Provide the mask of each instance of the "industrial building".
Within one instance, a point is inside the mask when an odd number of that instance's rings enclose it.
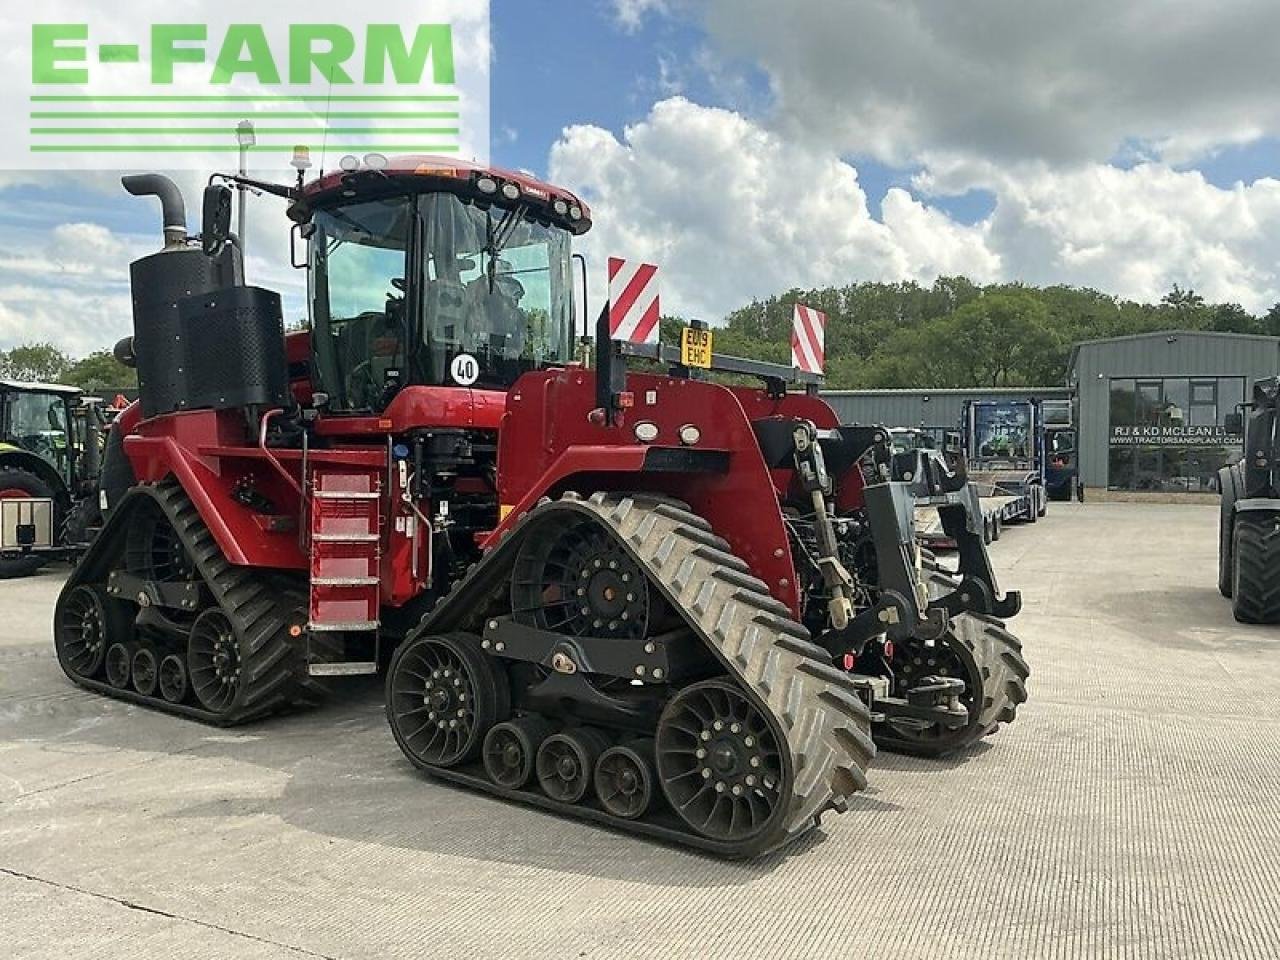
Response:
[[[1254,380],[1280,373],[1280,337],[1174,330],[1079,342],[1071,349],[1064,386],[925,390],[868,390],[832,391],[825,394],[844,421],[924,428],[937,435],[959,426],[966,400],[1074,398],[1080,482],[1087,488],[1161,492],[1201,492],[1215,490],[1217,468],[1240,457],[1242,437],[1229,415],[1237,412]]]

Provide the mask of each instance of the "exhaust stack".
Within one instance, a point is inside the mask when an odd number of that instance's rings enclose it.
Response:
[[[144,174],[124,176],[121,181],[125,189],[134,196],[155,196],[160,199],[162,208],[164,243],[166,250],[185,247],[188,236],[185,213],[185,204],[180,190],[170,178],[160,174]]]

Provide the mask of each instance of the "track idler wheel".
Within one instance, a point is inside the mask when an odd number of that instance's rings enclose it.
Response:
[[[602,753],[596,765],[594,779],[596,794],[606,812],[624,819],[635,819],[644,815],[652,804],[655,781],[653,766],[654,745],[651,739],[611,747]]]
[[[141,646],[135,652],[132,659],[131,668],[132,681],[134,689],[139,693],[145,696],[151,696],[156,692],[158,676],[158,661],[154,650],[147,646]]]
[[[552,725],[540,717],[525,717],[497,724],[490,729],[484,740],[483,753],[485,770],[493,782],[508,789],[518,789],[526,785],[533,773],[535,758],[542,743],[552,732]]]
[[[679,816],[699,834],[723,842],[740,843],[771,828],[784,809],[791,791],[790,776],[773,724],[737,687],[723,680],[709,680],[684,688],[668,703],[658,723],[656,748],[659,780],[666,797]]]
[[[553,799],[566,804],[578,803],[585,796],[592,781],[592,773],[599,757],[609,744],[607,736],[600,731],[588,728],[577,728],[553,735],[544,740],[536,756],[536,772],[539,783],[546,794]]]
[[[494,661],[480,651],[477,639],[464,633],[439,636],[421,636],[406,643],[397,652],[388,675],[387,714],[395,739],[409,758],[420,767],[455,767],[478,757],[491,727],[509,713],[509,680]]]
[[[158,673],[158,682],[161,695],[167,702],[174,704],[181,703],[186,697],[188,689],[186,666],[182,658],[174,653],[164,657],[159,664]]]
[[[241,686],[242,661],[240,647],[232,622],[222,609],[214,607],[204,611],[193,624],[188,642],[187,656],[191,682],[197,699],[208,710],[220,713],[226,712],[234,706]]]
[[[80,677],[90,678],[102,668],[110,642],[108,617],[103,593],[99,588],[83,584],[70,592],[62,606],[55,629],[55,641],[60,657],[69,670]]]
[[[108,684],[118,689],[125,689],[129,686],[132,656],[130,649],[125,643],[117,642],[108,647],[105,657],[105,674]]]

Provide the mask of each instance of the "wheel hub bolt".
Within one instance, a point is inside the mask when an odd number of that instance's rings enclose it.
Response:
[[[711,771],[709,767],[704,767],[701,772],[702,778],[709,780],[711,776]]]
[[[748,787],[754,787],[757,781],[755,774],[750,774],[745,777],[745,782]]]
[[[751,766],[754,768],[758,768],[761,763],[759,756],[752,756],[749,761]]]
[[[707,751],[703,748],[699,748],[695,751],[695,755],[697,759],[705,759]]]
[[[744,738],[743,742],[745,746],[749,748],[754,746],[754,738],[749,735]]]

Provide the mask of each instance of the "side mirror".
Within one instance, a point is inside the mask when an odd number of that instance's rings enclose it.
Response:
[[[1228,413],[1224,417],[1224,427],[1229,434],[1243,434],[1243,415],[1239,412]]]
[[[316,231],[315,223],[295,223],[291,231],[291,264],[294,269],[308,269],[309,262],[306,256],[306,249],[304,245],[301,257],[298,252],[299,241],[309,241]]]
[[[230,239],[232,210],[232,190],[224,184],[206,186],[203,197],[202,238],[203,251],[206,256],[214,257],[220,254]]]

